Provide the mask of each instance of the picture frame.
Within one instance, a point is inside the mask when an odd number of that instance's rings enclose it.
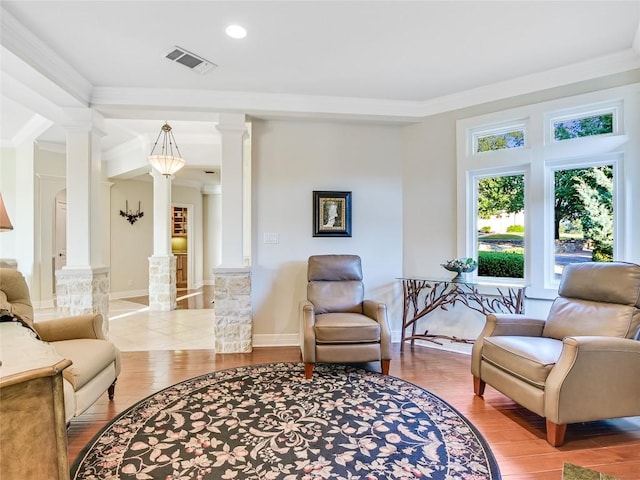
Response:
[[[313,237],[352,237],[351,224],[351,191],[313,191]]]

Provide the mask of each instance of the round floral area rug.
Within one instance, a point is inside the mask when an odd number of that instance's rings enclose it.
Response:
[[[381,480],[417,478],[451,480],[500,479],[499,469],[489,448],[475,428],[451,406],[426,390],[400,379],[346,366],[317,364],[312,381],[304,379],[304,366],[300,363],[278,363],[228,369],[193,378],[156,393],[125,411],[94,437],[73,464],[71,478],[76,480],[131,479],[216,479],[318,480],[323,479]]]

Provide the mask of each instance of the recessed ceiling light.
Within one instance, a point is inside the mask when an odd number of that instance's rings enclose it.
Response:
[[[239,25],[229,25],[226,29],[225,31],[228,36],[235,39],[240,39],[245,38],[247,34],[246,29]]]

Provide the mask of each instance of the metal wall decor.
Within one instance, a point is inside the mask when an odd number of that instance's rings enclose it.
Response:
[[[132,225],[139,219],[143,217],[144,213],[141,210],[141,203],[139,200],[138,211],[134,212],[128,209],[128,199],[125,202],[125,210],[120,210],[120,216],[125,217],[128,222]]]

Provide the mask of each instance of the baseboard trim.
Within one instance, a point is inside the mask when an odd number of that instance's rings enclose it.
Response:
[[[110,293],[110,300],[124,299],[134,297],[148,296],[148,289],[141,289],[141,290],[113,292]]]
[[[253,347],[268,347],[291,346],[300,346],[299,334],[255,334],[252,338]]]

